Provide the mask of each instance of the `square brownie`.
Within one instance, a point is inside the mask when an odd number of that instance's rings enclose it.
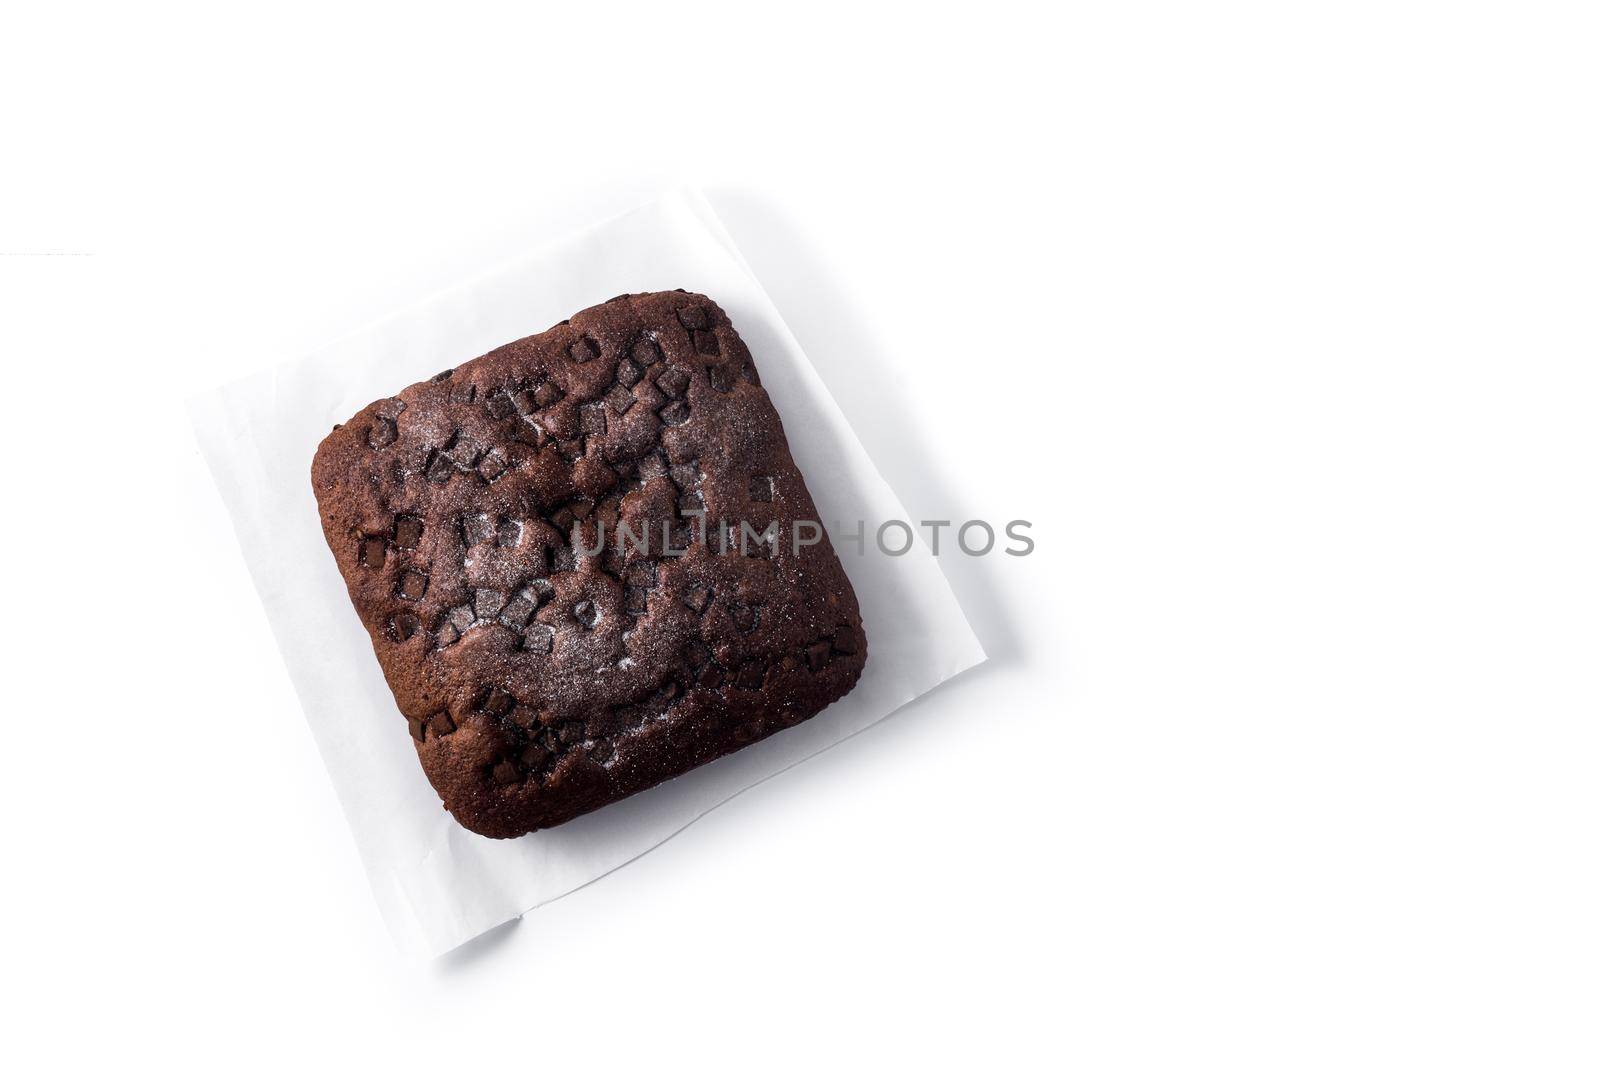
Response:
[[[311,475],[325,535],[431,783],[462,826],[489,837],[511,837],[550,827],[678,775],[818,713],[853,688],[865,664],[866,642],[854,592],[824,530],[748,350],[719,306],[704,296],[679,291],[616,297],[540,334],[515,341],[370,405],[322,440]]]

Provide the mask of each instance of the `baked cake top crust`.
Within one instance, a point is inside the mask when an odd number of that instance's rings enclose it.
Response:
[[[462,825],[489,836],[513,836],[558,823],[664,780],[816,713],[855,685],[867,655],[856,598],[824,531],[747,348],[717,304],[682,291],[619,297],[372,404],[329,434],[316,451],[312,479],[327,539],[433,786]]]

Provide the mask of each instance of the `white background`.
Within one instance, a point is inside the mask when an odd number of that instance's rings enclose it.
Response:
[[[261,6],[29,5],[0,29],[0,341],[10,409],[6,519],[7,819],[3,1042],[39,1061],[152,1046],[172,1059],[366,1056],[386,1062],[825,1062],[891,1056],[1116,1064],[1592,1063],[1598,1058],[1600,593],[1597,34],[1586,5],[1350,3],[876,9],[857,5]],[[741,797],[620,872],[430,966],[403,963],[381,928],[341,816],[181,412],[183,395],[305,351],[560,232],[632,205],[681,180],[702,186],[914,516],[1033,520],[1035,555],[943,561],[993,661],[844,745]]]

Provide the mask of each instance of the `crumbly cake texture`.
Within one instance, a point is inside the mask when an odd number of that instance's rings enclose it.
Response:
[[[540,334],[515,341],[365,408],[320,443],[311,470],[324,533],[410,733],[425,773],[454,817],[472,832],[503,839],[550,827],[678,775],[818,713],[855,686],[868,652],[856,597],[822,526],[750,354],[721,308],[704,296],[678,291],[616,297]],[[777,522],[777,540],[751,536]]]

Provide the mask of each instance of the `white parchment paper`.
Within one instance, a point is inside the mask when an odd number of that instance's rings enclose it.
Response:
[[[308,477],[314,449],[329,429],[372,401],[620,293],[682,288],[705,293],[721,304],[751,349],[822,518],[832,531],[864,519],[869,536],[884,520],[909,519],[703,197],[684,190],[455,287],[304,359],[191,399],[191,416],[306,715],[342,803],[381,909],[402,950],[433,956],[620,867],[746,788],[846,738],[985,657],[941,571],[921,542],[896,559],[834,539],[860,601],[870,656],[858,687],[819,716],[672,781],[557,828],[509,841],[488,840],[465,831],[446,813],[421,771],[412,744],[323,539]]]

